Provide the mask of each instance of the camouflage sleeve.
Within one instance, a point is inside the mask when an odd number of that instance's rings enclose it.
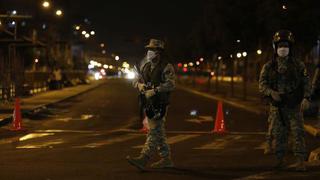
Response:
[[[265,64],[262,69],[260,73],[259,82],[259,89],[260,93],[261,93],[266,96],[270,96],[272,91],[272,90],[268,81],[268,70],[269,64]]]
[[[310,98],[311,94],[311,85],[310,78],[308,74],[307,70],[304,63],[301,61],[300,65],[301,69],[302,77],[304,78],[302,78],[304,89],[304,97],[309,98]]]
[[[173,68],[172,64],[168,64],[165,68],[163,72],[163,77],[164,83],[161,83],[157,88],[158,92],[169,92],[174,90],[175,88],[175,75],[174,66]]]

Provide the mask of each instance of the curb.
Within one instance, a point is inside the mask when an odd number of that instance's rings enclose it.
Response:
[[[266,113],[258,109],[250,108],[247,106],[243,104],[232,101],[206,93],[191,89],[184,86],[178,85],[177,88],[193,94],[197,95],[210,99],[217,101],[221,101],[225,103],[226,104],[242,109],[249,112],[254,113],[258,115],[265,115]],[[315,137],[319,137],[320,135],[320,129],[319,129],[307,124],[304,124],[305,131],[309,133],[311,135]]]
[[[106,81],[104,82],[102,82],[81,92],[80,92],[77,94],[63,98],[54,102],[53,102],[46,104],[40,105],[36,107],[29,110],[21,110],[21,112],[23,116],[31,113],[35,113],[39,112],[43,109],[44,109],[49,106],[51,106],[58,103],[62,102],[75,97],[81,95],[97,88],[106,83]],[[13,118],[12,114],[11,116],[10,116],[0,119],[0,127],[7,125],[12,122]]]

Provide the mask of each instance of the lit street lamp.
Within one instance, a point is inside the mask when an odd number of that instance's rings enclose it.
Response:
[[[95,31],[91,31],[90,33],[92,36],[95,35]]]
[[[282,5],[282,9],[285,10],[287,10],[287,6],[286,5]]]
[[[90,38],[90,34],[86,33],[88,34],[85,34],[85,38],[88,38],[86,39]]]
[[[241,53],[237,53],[237,58],[241,58],[242,56],[242,54]]]
[[[75,27],[76,30],[80,30],[80,26],[78,25],[76,26]]]
[[[63,14],[62,10],[58,9],[57,11],[56,9],[56,15],[60,17],[60,16],[64,15]]]
[[[45,8],[49,8],[50,7],[50,3],[47,1],[43,1],[42,6]]]
[[[247,55],[247,52],[243,52],[242,55],[244,57],[248,56]]]
[[[262,50],[258,49],[257,52],[258,55],[261,55],[262,54]]]
[[[120,60],[120,57],[119,56],[115,56],[115,60],[118,61]]]
[[[82,35],[86,35],[88,33],[86,31],[82,31]]]

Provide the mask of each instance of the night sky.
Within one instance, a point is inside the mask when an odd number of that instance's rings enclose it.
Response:
[[[191,31],[192,27],[195,23],[202,15],[202,0],[196,0],[185,1],[181,0],[160,0],[158,1],[134,0],[58,0],[52,1],[55,7],[62,7],[65,12],[64,20],[73,23],[82,23],[85,18],[89,19],[92,27],[96,30],[97,35],[95,39],[97,46],[100,41],[106,43],[108,53],[116,53],[126,58],[135,58],[143,56],[143,46],[147,43],[148,39],[152,37],[174,41],[177,39],[185,38]],[[1,11],[15,9],[29,13],[29,11],[35,11],[35,8],[41,9],[41,0],[0,0]],[[72,31],[71,26],[69,31]]]

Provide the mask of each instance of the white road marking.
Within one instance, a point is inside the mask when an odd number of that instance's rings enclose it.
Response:
[[[55,134],[53,133],[32,133],[28,134],[20,138],[19,137],[19,141],[24,141],[32,139],[39,138],[47,136],[51,136]]]
[[[195,138],[201,135],[175,135],[177,136],[168,137],[167,142],[170,145],[178,143],[192,138]],[[139,149],[143,148],[143,145],[139,145],[141,146],[135,146],[132,148],[139,148]]]
[[[65,142],[65,141],[62,140],[62,139],[59,139],[55,140],[46,142],[36,143],[32,143],[27,145],[19,146],[15,147],[18,149],[31,149],[46,148],[52,148],[53,145],[61,144]]]
[[[84,145],[79,146],[75,146],[72,148],[97,148],[103,146],[105,146],[117,143],[123,142],[140,137],[141,137],[141,135],[133,134],[129,135],[125,135],[120,137],[113,137],[110,139],[100,141]]]
[[[211,149],[209,150],[218,150],[223,149],[228,145],[233,143],[238,140],[239,140],[244,136],[238,135],[234,136],[230,136],[224,137],[223,138],[214,140],[215,141],[208,144],[204,145],[200,147],[194,148],[193,149],[207,150]]]

